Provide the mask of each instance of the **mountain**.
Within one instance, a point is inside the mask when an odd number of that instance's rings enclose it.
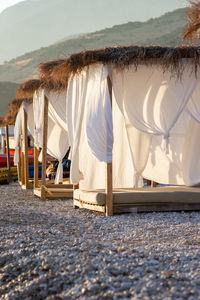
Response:
[[[170,0],[166,1],[150,0],[98,0],[26,0],[15,5],[7,9],[0,14],[0,38],[1,44],[0,59],[0,63],[41,47],[47,46],[61,40],[65,37],[79,34],[85,32],[91,32],[99,30],[106,27],[110,27],[116,24],[120,24],[135,20],[143,21],[153,17],[159,16],[165,12],[185,5],[185,0]]]
[[[0,116],[4,116],[8,111],[8,105],[11,100],[15,98],[16,91],[18,86],[18,84],[10,82],[0,82]]]
[[[178,9],[178,10],[165,14],[159,18],[151,19],[145,22],[129,22],[125,24],[113,26],[113,27],[98,31],[71,39],[68,39],[52,45],[48,47],[44,47],[38,50],[25,54],[2,65],[0,65],[0,81],[10,81],[20,83],[29,78],[36,76],[38,64],[50,60],[62,57],[67,57],[71,54],[87,49],[93,49],[107,46],[124,45],[136,44],[137,45],[145,45],[154,44],[174,46],[181,44],[181,36],[183,28],[185,25],[185,13],[184,9]]]

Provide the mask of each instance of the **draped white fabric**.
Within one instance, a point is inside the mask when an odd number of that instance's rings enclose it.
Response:
[[[56,175],[55,181],[56,185],[63,181],[63,170],[62,161],[69,147],[69,141],[68,136],[64,130],[56,123],[53,117],[49,113],[48,124],[47,147],[47,153],[58,160],[59,162]]]
[[[163,72],[163,70],[157,66],[148,67],[143,65],[138,66],[137,70],[133,67],[119,72],[115,70],[113,73],[113,88],[116,100],[124,116],[134,127],[143,132],[163,136],[163,149],[168,151],[168,147],[170,132],[186,105],[198,83],[199,79],[196,79],[194,74],[192,72],[191,67],[188,63],[183,73],[181,81],[172,77],[171,72]]]
[[[86,123],[85,121],[87,140],[92,152],[97,159],[104,162],[110,163],[112,160],[113,136],[112,117],[111,101],[108,88],[107,80],[108,72],[107,67],[97,64],[89,67],[89,74],[87,83],[86,104],[85,102],[86,116]]]
[[[144,183],[143,182],[143,178],[142,174],[146,166],[149,155],[150,148],[152,139],[152,135],[140,131],[135,128],[126,120],[126,128],[128,137],[129,145],[131,152],[132,156],[132,160],[134,168],[133,187],[137,188],[139,187],[143,187]]]
[[[183,152],[185,147],[189,147],[189,145],[185,144],[186,134],[187,134],[191,118],[185,111],[183,111],[170,133],[169,149],[168,154],[162,149],[162,136],[154,135],[152,137],[152,142],[150,147],[148,160],[145,169],[142,174],[146,178],[163,184],[184,185],[183,173],[186,167],[185,162],[183,158]]]
[[[124,118],[115,101],[113,101],[112,111],[113,115],[113,134],[115,137],[113,145],[113,156],[112,160],[113,172],[113,188],[129,188],[133,187],[133,178],[134,170],[132,161],[131,154],[129,147]],[[80,143],[79,160],[79,167],[80,171],[83,175],[83,179],[79,183],[79,187],[84,190],[97,189],[105,189],[105,178],[106,170],[105,163],[96,158],[94,154],[89,146],[85,130],[82,130],[81,133]],[[84,116],[82,124],[82,128],[85,128],[87,120],[86,113]],[[109,117],[112,119],[112,116]]]
[[[54,93],[51,96],[51,102],[49,102],[48,117],[48,121],[47,144],[47,153],[58,160],[59,162],[56,175],[55,181],[56,185],[63,181],[63,170],[62,161],[69,147],[69,141],[67,131],[63,129],[61,122],[62,118],[59,108],[59,100],[61,103],[66,96],[62,95],[63,99]],[[44,118],[44,91],[40,90],[38,94],[37,92],[34,96],[33,106],[34,112],[35,128],[36,126],[35,135],[36,140],[34,145],[42,148],[42,133]],[[52,106],[53,100],[54,95],[57,105]],[[40,154],[39,161],[42,157],[42,154]],[[58,108],[57,110],[54,108]]]
[[[44,90],[42,89],[37,90],[39,91],[35,91],[33,98],[33,104],[34,120],[35,124],[34,135],[34,143],[36,148],[39,149],[42,145],[42,132],[43,124],[44,106]]]
[[[45,90],[44,92],[47,97],[49,101],[49,110],[51,110],[51,115],[53,115],[53,117],[56,123],[68,134],[66,124],[66,96],[67,90],[65,90],[60,92],[52,91]]]
[[[181,80],[173,77],[170,72],[165,72],[157,66],[148,67],[141,65],[136,70],[131,68],[120,71],[114,70],[112,74],[113,92],[113,104],[112,113],[106,78],[108,74],[107,67],[100,65],[93,65],[87,68],[79,74],[72,77],[69,80],[66,102],[66,119],[72,153],[71,180],[74,184],[80,183],[80,188],[105,188],[105,173],[104,162],[113,161],[113,187],[139,187],[143,186],[142,177],[165,184],[194,185],[200,182],[200,160],[198,150],[200,146],[200,107],[198,98],[200,93],[199,73],[196,78],[189,63],[185,68]]]
[[[81,134],[82,124],[85,108],[85,101],[87,89],[88,75],[89,72],[87,68],[79,74],[74,76],[70,78],[68,84],[68,88],[66,100],[66,112],[67,128],[69,135],[69,140],[71,148],[71,158],[70,179],[72,183],[77,184],[82,178],[83,180],[83,175],[80,171],[79,166],[79,147]]]
[[[22,104],[19,110],[15,121],[14,132],[15,151],[14,154],[14,165],[17,165],[19,162],[19,145],[21,133],[21,121],[23,109],[23,105]]]
[[[196,89],[195,89],[193,94],[189,102],[188,103],[186,110],[192,118],[190,122],[188,130],[186,135],[185,140],[183,155],[184,168],[183,169],[183,175],[184,183],[187,185],[195,185],[199,183],[200,183],[200,150],[199,152],[200,146],[200,85],[199,83]]]
[[[33,104],[32,102],[27,108],[27,124],[28,130],[33,138],[34,138],[34,130],[35,126],[34,121]]]

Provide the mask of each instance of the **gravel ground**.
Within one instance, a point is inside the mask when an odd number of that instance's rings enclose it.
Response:
[[[17,183],[10,185],[0,186],[0,299],[47,299],[51,300],[68,299],[193,299],[200,299],[200,212],[132,214],[127,214],[110,217],[105,217],[100,214],[83,210],[72,210],[72,200],[62,200],[42,202],[32,195],[32,191],[22,191]]]

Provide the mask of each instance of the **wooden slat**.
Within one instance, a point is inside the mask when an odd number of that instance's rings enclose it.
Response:
[[[25,161],[24,154],[25,153],[21,152],[21,182],[23,186],[25,183],[25,171],[24,173],[25,167]]]
[[[106,164],[106,216],[112,216],[113,214],[113,205],[112,188],[112,162]],[[111,104],[111,108],[112,106],[112,84],[109,76],[107,78],[107,82],[110,96]]]
[[[51,188],[64,189],[72,189],[73,191],[73,185],[71,184],[47,184],[49,183],[46,184],[47,188]]]
[[[86,203],[76,199],[73,200],[75,206],[80,208],[84,208],[90,210],[101,212],[105,213],[106,211],[106,207],[104,206],[94,205]]]
[[[17,166],[18,176],[18,181],[20,184],[21,180],[21,160],[20,151],[21,153],[20,141],[18,147],[19,145],[19,161]]]
[[[73,190],[76,191],[74,190],[79,189],[79,184],[75,185],[73,185]],[[74,209],[78,209],[79,207],[80,206],[76,206],[74,201],[74,197],[73,200],[73,207]]]
[[[47,141],[48,123],[48,100],[46,96],[44,98],[44,116],[43,133],[43,137],[42,154],[42,175],[41,186],[42,184],[41,191],[41,199],[44,200],[45,200],[46,196],[45,188],[42,186],[46,186],[46,170],[47,152]]]
[[[6,125],[6,137],[7,153],[7,161],[8,177],[8,182],[9,184],[12,180],[11,171],[10,154],[9,139],[9,134],[8,125]]]
[[[45,199],[55,199],[64,198],[68,198],[72,199],[73,197],[73,189],[65,189],[67,190],[56,189],[46,188],[45,191]],[[42,197],[42,189],[40,188],[35,188],[34,191],[34,195],[35,195],[40,198]]]
[[[138,212],[136,213],[145,212],[161,212],[180,211],[199,211],[200,209],[200,204],[184,204],[180,205],[176,204],[161,204],[155,203],[157,204],[147,205],[128,205],[114,206],[114,213],[119,213]]]
[[[37,188],[38,186],[38,170],[39,172],[38,167],[38,159],[39,151],[36,146],[35,148],[34,146],[34,188]]]

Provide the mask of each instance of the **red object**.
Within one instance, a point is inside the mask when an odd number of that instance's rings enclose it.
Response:
[[[0,154],[0,168],[4,168],[7,167],[7,155],[5,154]],[[34,155],[28,155],[29,164],[33,164],[34,162]],[[14,155],[12,155],[10,156],[11,166],[14,166]]]
[[[33,155],[34,155],[34,149],[28,149],[28,154]],[[15,149],[10,149],[10,155],[14,155]],[[5,149],[5,153],[7,153],[7,149]]]

